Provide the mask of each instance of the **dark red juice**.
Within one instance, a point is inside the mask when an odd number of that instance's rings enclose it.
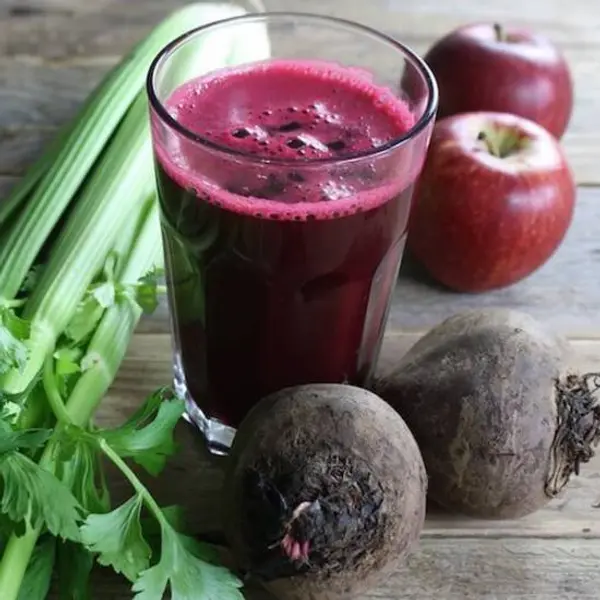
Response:
[[[375,86],[365,73],[321,63],[278,60],[225,71],[188,83],[174,92],[167,104],[170,114],[182,125],[202,138],[204,143],[181,137],[166,138],[155,130],[158,186],[162,212],[166,263],[177,358],[188,392],[206,415],[235,427],[260,397],[286,386],[311,382],[347,382],[365,386],[376,360],[405,240],[411,192],[419,161],[385,152],[380,156],[350,160],[355,153],[381,147],[413,126],[413,114],[391,91]],[[214,150],[206,140],[231,151]]]

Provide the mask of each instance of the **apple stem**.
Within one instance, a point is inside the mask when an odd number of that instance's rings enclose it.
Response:
[[[492,156],[503,159],[515,153],[524,144],[519,135],[515,130],[509,129],[497,129],[492,128],[480,131],[476,140],[484,142],[487,150]]]
[[[497,157],[502,158],[503,156],[499,143],[496,143],[496,136],[491,136],[487,134],[482,130],[478,135],[478,139],[484,142],[487,148],[488,152],[492,155]]]
[[[498,23],[495,23],[493,26],[495,31],[496,39],[498,42],[502,42],[506,40],[505,33],[502,26]]]

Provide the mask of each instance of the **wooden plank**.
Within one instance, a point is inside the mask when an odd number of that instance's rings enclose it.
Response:
[[[0,65],[0,129],[3,138],[10,133],[10,139],[17,138],[20,129],[51,129],[71,119],[76,111],[102,76],[109,69],[108,65],[59,67],[51,66],[38,62],[23,62],[2,60]]]
[[[0,128],[0,174],[3,176],[19,176],[24,172],[41,153],[44,148],[57,132],[56,128],[46,129],[35,128],[33,129],[26,128],[16,129],[13,128],[5,129]]]
[[[600,575],[598,564],[600,557],[600,542],[593,540],[513,540],[459,539],[450,537],[443,539],[423,539],[417,552],[379,588],[361,596],[357,600],[496,600],[597,600]],[[98,572],[93,582],[93,597],[114,600],[130,600],[132,596],[129,584],[108,572]],[[272,600],[271,596],[254,587],[244,595],[249,600]],[[51,600],[57,600],[57,596],[51,595]]]
[[[10,190],[15,183],[16,179],[12,177],[6,177],[0,176],[0,202],[7,196]]]
[[[600,501],[600,455],[583,467],[581,476],[574,478],[567,492],[536,513],[520,520],[488,521],[460,518],[431,509],[424,534],[433,537],[451,535],[460,537],[480,536],[485,537],[591,537],[600,539],[600,522],[598,508]],[[158,480],[142,477],[164,505],[183,503],[186,509],[191,530],[195,532],[211,531],[218,528],[220,509],[221,462],[209,459],[204,450],[200,437],[191,426],[181,422],[177,438],[181,447],[179,454],[173,458],[162,477]],[[148,394],[159,387],[169,383],[171,376],[171,351],[169,335],[161,334],[134,335],[127,357],[109,394],[103,403],[98,414],[98,424],[107,426],[122,422]],[[580,372],[586,372],[597,369],[600,358],[600,341],[572,340],[573,354],[567,367]],[[391,332],[387,335],[380,366],[384,370],[404,353],[418,339],[419,335]],[[115,501],[125,499],[130,492],[127,484],[113,473],[111,481]]]
[[[596,541],[557,541],[550,544],[542,540],[460,540],[450,539],[423,540],[421,551],[410,558],[405,568],[398,571],[378,590],[364,596],[364,598],[402,598],[406,600],[514,600],[563,600],[567,598],[582,600],[597,598],[600,578],[597,567],[600,548]]]
[[[107,0],[91,3],[76,0],[24,2],[22,6],[17,0],[2,0],[0,11],[0,49],[7,55],[41,55],[51,58],[120,53],[131,35],[144,34],[148,27],[185,2],[181,0],[129,0],[125,4]],[[396,35],[410,36],[410,40],[430,40],[465,22],[484,20],[495,20],[520,24],[543,32],[561,45],[598,44],[596,32],[600,19],[593,0],[580,1],[566,11],[563,4],[557,1],[533,0],[524,4],[521,0],[509,0],[500,4],[492,2],[465,2],[458,6],[431,0],[409,3],[402,0],[373,0],[368,3],[339,0],[303,0],[302,11],[333,15],[360,21]],[[298,10],[297,0],[262,0],[268,10]],[[248,0],[237,0],[240,5],[251,6]]]

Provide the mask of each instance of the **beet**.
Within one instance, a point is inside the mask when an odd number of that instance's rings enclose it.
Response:
[[[290,600],[331,600],[352,597],[374,585],[400,562],[414,546],[423,527],[426,498],[426,476],[422,459],[414,438],[399,415],[372,392],[348,385],[314,384],[285,389],[263,399],[250,413],[239,428],[230,454],[225,484],[224,524],[228,541],[237,564],[249,576],[254,576],[279,598]]]
[[[568,350],[567,343],[548,332],[532,317],[513,310],[487,309],[467,312],[451,317],[433,329],[415,344],[390,372],[378,375],[373,389],[399,412],[415,436],[423,456],[429,478],[429,496],[435,503],[452,511],[483,518],[511,518],[523,516],[542,507],[566,486],[571,475],[578,473],[580,464],[589,460],[600,437],[600,408],[595,395],[600,385],[600,376],[569,374],[563,369]]]

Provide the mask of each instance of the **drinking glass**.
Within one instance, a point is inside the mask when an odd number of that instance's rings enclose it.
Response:
[[[306,383],[329,382],[367,386],[377,360],[404,247],[413,186],[424,161],[437,106],[437,91],[434,79],[424,62],[404,44],[365,26],[333,17],[288,13],[266,13],[236,17],[197,28],[169,44],[154,60],[147,78],[173,343],[175,390],[186,399],[188,419],[199,427],[212,453],[226,453],[243,418],[262,397],[285,387]],[[226,64],[230,67],[271,59],[309,61],[353,68],[346,73],[367,85],[375,85],[402,100],[412,116],[412,127],[375,147],[318,158],[303,156],[292,158],[235,150],[189,128],[169,109],[168,100],[179,87]],[[216,109],[239,120],[236,96]],[[319,190],[319,207],[298,196],[299,189]],[[297,125],[290,114],[290,131]],[[289,142],[303,143],[300,135]],[[344,89],[335,103],[344,101]],[[374,104],[360,110],[376,110]]]

